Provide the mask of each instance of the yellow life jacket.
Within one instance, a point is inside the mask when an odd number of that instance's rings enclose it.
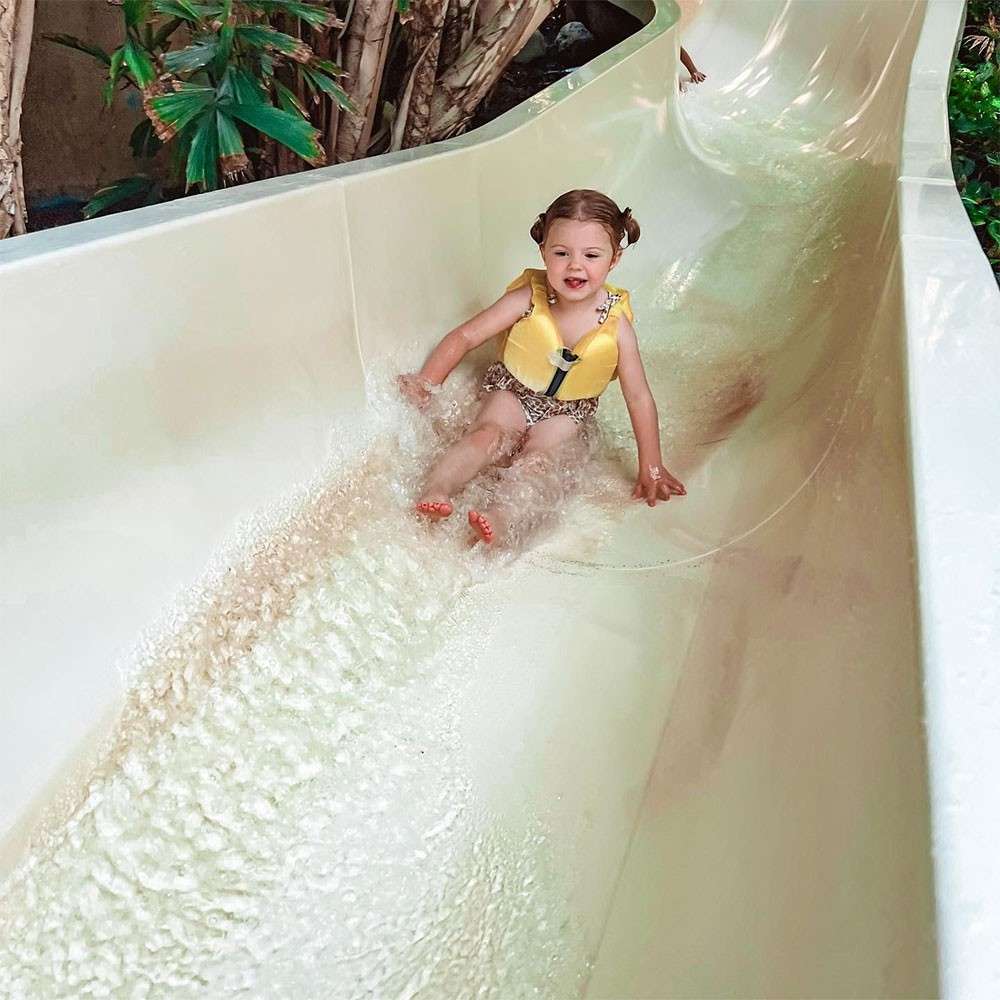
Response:
[[[542,269],[528,269],[506,287],[509,292],[530,283],[532,290],[531,309],[510,328],[500,344],[500,359],[515,378],[530,389],[560,400],[572,400],[599,396],[617,375],[618,352],[617,337],[619,315],[623,314],[632,322],[633,316],[627,290],[604,284],[610,306],[597,326],[585,334],[570,351],[563,343],[547,300],[546,270]]]

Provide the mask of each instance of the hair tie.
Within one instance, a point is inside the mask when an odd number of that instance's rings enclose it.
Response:
[[[626,207],[621,214],[621,221],[624,223],[631,215],[631,207]]]

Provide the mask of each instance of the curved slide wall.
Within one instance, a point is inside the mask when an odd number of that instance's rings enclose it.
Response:
[[[662,4],[643,32],[484,130],[428,149],[221,193],[17,240],[0,247],[5,346],[5,565],[8,581],[2,737],[5,861],[14,863],[42,804],[95,735],[107,730],[121,691],[115,663],[174,592],[193,581],[236,520],[280,497],[324,462],[330,434],[363,403],[365,371],[403,340],[426,343],[493,298],[510,275],[529,263],[518,204],[543,205],[566,186],[598,186],[642,208],[643,240],[617,273],[635,298],[670,436],[667,460],[689,487],[686,501],[616,519],[586,544],[567,527],[479,590],[463,625],[477,638],[469,685],[459,702],[461,742],[479,796],[498,827],[539,816],[557,853],[573,854],[562,881],[589,959],[589,996],[932,995],[937,989],[907,442],[904,303],[897,198],[904,97],[926,7],[901,3],[706,3],[685,27],[685,41],[711,74],[703,92],[675,93],[676,8]],[[954,38],[954,4],[931,5]],[[761,121],[775,125],[769,144],[755,139]]]

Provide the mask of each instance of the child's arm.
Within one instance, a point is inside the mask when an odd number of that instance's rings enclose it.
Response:
[[[688,71],[690,75],[692,82],[697,83],[703,82],[707,78],[705,74],[698,70],[689,54],[682,46],[680,49],[680,60]]]
[[[448,333],[435,348],[418,373],[398,376],[398,382],[403,395],[420,408],[430,400],[429,386],[440,385],[468,352],[497,334],[510,328],[524,313],[531,301],[532,289],[527,285],[506,293],[492,305]]]
[[[634,329],[623,314],[618,321],[618,375],[638,446],[639,471],[632,499],[645,499],[649,506],[655,506],[657,500],[669,500],[672,494],[686,495],[684,485],[665,469],[662,461],[657,408],[647,382]]]

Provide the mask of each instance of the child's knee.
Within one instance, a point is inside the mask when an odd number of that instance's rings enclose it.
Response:
[[[514,435],[509,429],[498,423],[491,421],[485,421],[476,426],[468,433],[468,439],[478,447],[492,457],[498,457],[512,447]]]

